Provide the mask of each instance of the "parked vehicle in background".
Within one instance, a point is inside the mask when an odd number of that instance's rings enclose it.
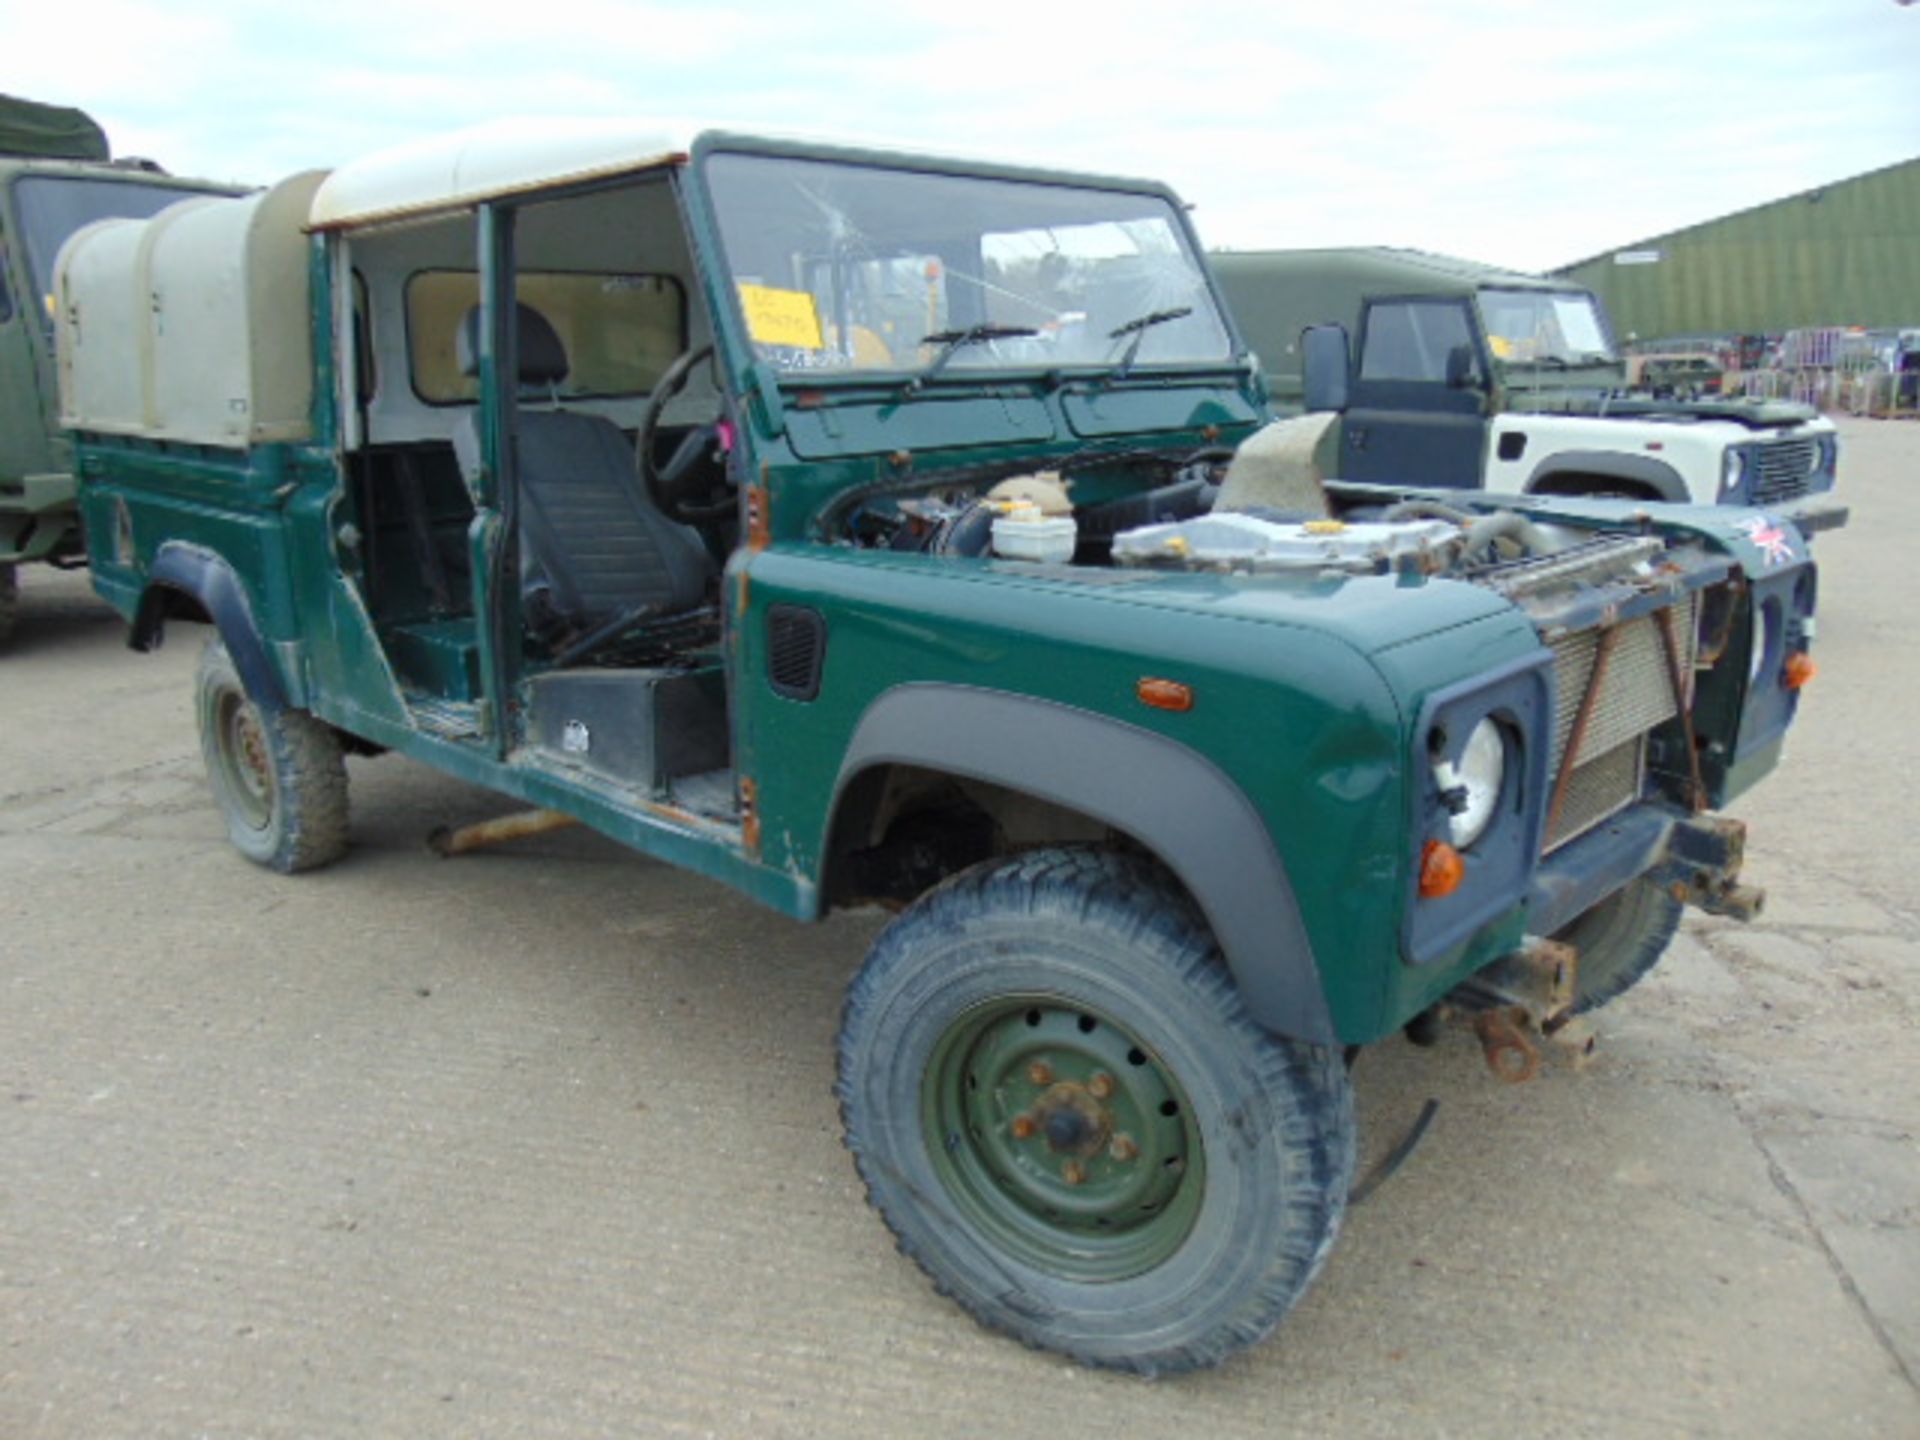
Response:
[[[1811,531],[1844,523],[1845,511],[1824,498],[1836,481],[1837,443],[1833,424],[1806,406],[1693,397],[1633,395],[1606,316],[1592,293],[1562,282],[1416,251],[1378,248],[1214,253],[1215,269],[1233,312],[1260,357],[1277,403],[1340,412],[1333,469],[1344,479],[1534,494],[1592,494],[1696,504],[1761,505]],[[1302,335],[1317,330],[1322,360],[1312,366]]]
[[[195,697],[211,784],[237,849],[270,869],[305,871],[348,851],[346,755],[394,750],[543,808],[441,839],[446,852],[575,819],[804,920],[874,901],[898,910],[849,988],[838,1050],[846,1144],[901,1249],[983,1323],[1091,1363],[1151,1372],[1210,1364],[1272,1329],[1313,1280],[1339,1231],[1356,1154],[1347,1047],[1436,1027],[1445,1006],[1476,1014],[1490,1060],[1518,1079],[1539,1064],[1539,1037],[1625,991],[1659,959],[1684,901],[1747,916],[1740,825],[1709,815],[1776,765],[1808,668],[1816,571],[1793,527],[1726,506],[1650,517],[1629,503],[1537,496],[1515,502],[1328,484],[1275,446],[1263,387],[1220,304],[1181,203],[1159,184],[739,135],[517,125],[429,141],[239,198],[95,228],[66,249],[58,284],[65,417],[75,436],[94,582],[150,649],[175,617],[213,623]]]
[[[55,260],[66,238],[93,221],[110,217],[146,218],[192,194],[233,195],[236,189],[167,177],[148,161],[112,161],[105,134],[84,112],[0,95],[0,643],[10,635],[14,623],[19,565],[39,561],[65,566],[85,563],[68,448],[57,426],[51,298]]]

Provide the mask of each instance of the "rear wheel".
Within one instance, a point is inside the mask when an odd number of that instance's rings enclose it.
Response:
[[[1655,968],[1676,934],[1683,906],[1664,889],[1648,880],[1638,879],[1575,919],[1552,938],[1575,947],[1578,953],[1575,1014],[1597,1010],[1631,988]]]
[[[1150,1373],[1209,1365],[1269,1332],[1308,1288],[1337,1236],[1353,1164],[1353,1117],[1346,1071],[1336,1050],[1275,1038],[1248,1018],[1203,918],[1163,870],[1102,849],[1053,849],[977,866],[929,893],[884,931],[849,992],[840,1043],[838,1092],[849,1145],[874,1205],[935,1286],[988,1326],[1089,1363]]]
[[[224,644],[216,638],[204,650],[197,675],[197,711],[202,747],[215,798],[224,815],[232,843],[251,860],[286,874],[318,867],[337,859],[347,848],[347,782],[339,734],[304,710],[265,711],[248,695]]]
[[[18,593],[17,566],[12,563],[0,564],[0,644],[5,644],[10,638],[15,625]]]

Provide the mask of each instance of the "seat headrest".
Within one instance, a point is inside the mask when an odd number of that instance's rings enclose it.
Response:
[[[552,325],[540,311],[522,302],[516,302],[518,380],[521,385],[554,385],[568,375],[569,365],[564,346]],[[478,375],[482,308],[475,305],[466,312],[456,336],[456,360],[463,375]]]

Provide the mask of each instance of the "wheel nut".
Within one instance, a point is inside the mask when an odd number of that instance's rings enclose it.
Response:
[[[1012,1118],[1010,1128],[1015,1139],[1023,1140],[1031,1138],[1036,1132],[1037,1124],[1033,1116],[1028,1113],[1023,1113]]]
[[[1043,1086],[1050,1084],[1053,1079],[1053,1072],[1049,1064],[1043,1060],[1036,1060],[1029,1066],[1028,1076],[1032,1084]]]
[[[1117,1162],[1128,1162],[1138,1158],[1139,1146],[1129,1135],[1123,1133],[1115,1136],[1111,1143],[1110,1156]]]
[[[1115,1084],[1111,1075],[1105,1072],[1098,1072],[1089,1080],[1087,1089],[1095,1099],[1106,1100],[1114,1094]]]
[[[1063,1164],[1061,1174],[1063,1181],[1070,1186],[1076,1186],[1082,1183],[1086,1177],[1084,1167],[1079,1160],[1070,1159]]]

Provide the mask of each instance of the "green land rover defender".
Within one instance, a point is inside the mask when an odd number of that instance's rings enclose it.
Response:
[[[1794,527],[1737,507],[1427,493],[1330,481],[1267,411],[1264,384],[1224,310],[1181,203],[1159,184],[731,134],[516,125],[425,142],[241,197],[94,229],[66,248],[57,287],[63,380],[95,583],[150,649],[172,619],[211,622],[196,701],[212,787],[235,845],[262,866],[298,872],[348,853],[347,758],[396,751],[534,807],[442,839],[447,851],[572,820],[737,888],[798,921],[863,903],[897,909],[848,991],[837,1064],[846,1139],[875,1207],[935,1285],[988,1325],[1091,1363],[1154,1372],[1209,1364],[1270,1330],[1330,1253],[1354,1179],[1350,1066],[1358,1047],[1457,1015],[1476,1025],[1498,1071],[1520,1079],[1657,961],[1685,902],[1748,915],[1740,825],[1711,813],[1774,767],[1808,669],[1816,572]]]
[[[146,218],[195,194],[232,195],[233,189],[166,177],[145,161],[113,162],[104,132],[80,111],[0,95],[0,644],[8,639],[14,627],[19,565],[39,561],[60,565],[81,564],[83,553],[67,442],[56,426],[52,298],[54,265],[61,246],[75,231],[103,217]]]

